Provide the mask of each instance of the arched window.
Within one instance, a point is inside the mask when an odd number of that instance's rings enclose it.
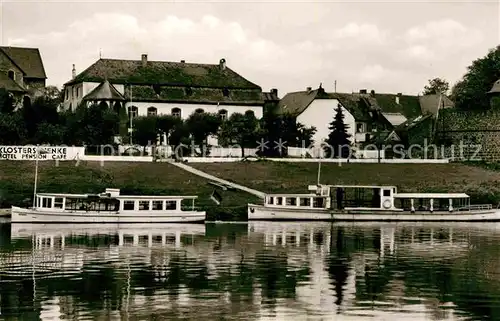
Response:
[[[15,75],[14,71],[10,70],[8,72],[8,78],[13,79],[11,80],[15,80]]]
[[[255,115],[254,111],[250,110],[247,110],[245,113],[245,115],[251,116],[255,117]]]
[[[172,108],[171,112],[172,116],[177,117],[179,117],[180,119],[181,115],[181,109],[179,108]]]
[[[99,108],[103,110],[108,109],[108,103],[105,101],[101,101],[98,106],[99,106]]]
[[[204,113],[204,110],[200,108],[199,108],[195,110],[195,113],[201,114],[199,113]]]
[[[130,117],[134,118],[138,116],[138,108],[135,106],[129,106],[128,109],[128,113],[130,116]]]
[[[121,103],[117,101],[113,106],[113,110],[118,114],[120,114],[121,107]]]
[[[226,120],[228,115],[228,114],[227,110],[223,109],[220,109],[218,113],[220,117],[222,120]]]
[[[147,111],[147,115],[150,116],[157,116],[157,109],[156,107],[152,107],[152,106],[148,108]]]

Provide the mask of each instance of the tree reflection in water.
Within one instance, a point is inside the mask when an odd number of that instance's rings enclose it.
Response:
[[[36,278],[36,298],[33,292],[33,281],[30,276],[18,276],[5,272],[0,273],[0,299],[2,318],[36,319],[41,309],[40,301],[55,296],[64,297],[66,318],[76,317],[79,311],[89,311],[96,319],[105,311],[121,311],[123,318],[139,318],[176,319],[183,315],[193,319],[215,314],[220,320],[233,315],[245,318],[257,315],[263,307],[275,309],[280,305],[301,301],[298,289],[301,285],[312,283],[310,254],[322,252],[320,271],[326,271],[324,279],[329,284],[339,314],[370,303],[375,311],[380,300],[394,305],[425,304],[437,320],[444,318],[443,305],[452,301],[466,314],[478,316],[482,319],[500,319],[500,284],[498,280],[500,249],[498,245],[499,235],[473,235],[462,240],[452,239],[456,247],[440,254],[440,248],[449,243],[447,234],[442,230],[435,230],[432,246],[429,240],[430,229],[399,229],[394,238],[395,251],[384,251],[385,242],[379,229],[330,225],[311,234],[312,239],[295,240],[293,232],[283,235],[279,232],[280,241],[271,246],[262,246],[262,232],[248,232],[239,226],[234,230],[225,226],[223,231],[213,231],[203,239],[184,238],[183,244],[191,249],[156,247],[149,249],[139,246],[130,247],[116,259],[107,259],[104,253],[117,245],[116,236],[84,237],[77,239],[64,250],[40,250],[53,260],[62,260],[76,253],[84,257],[81,269],[73,274],[53,269]],[[12,240],[1,249],[0,264],[7,264],[9,260],[19,259],[18,267],[30,268],[28,256],[29,240]],[[359,270],[355,284],[349,284],[355,267]],[[133,304],[133,298],[144,297],[145,302]],[[181,305],[187,297],[191,300],[188,306]],[[163,303],[153,303],[159,298],[165,298]],[[353,286],[352,295],[346,290]]]

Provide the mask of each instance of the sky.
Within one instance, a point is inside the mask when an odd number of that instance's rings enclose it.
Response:
[[[100,58],[138,59],[146,52],[149,60],[164,61],[180,61],[217,64],[221,58],[226,58],[227,66],[266,91],[277,87],[281,98],[288,92],[304,90],[308,87],[316,88],[321,84],[329,92],[343,92],[352,92],[364,89],[387,93],[420,94],[430,78],[442,77],[452,85],[462,77],[473,60],[485,56],[490,48],[500,44],[500,6],[497,0],[468,2],[462,1],[372,1],[265,1],[261,0],[245,1],[87,1],[68,2],[58,1],[0,0],[0,45],[35,47],[40,49],[47,75],[47,84],[60,87],[71,78],[72,63],[76,65],[77,74]]]

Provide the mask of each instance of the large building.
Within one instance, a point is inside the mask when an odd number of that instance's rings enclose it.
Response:
[[[0,49],[0,88],[4,89],[11,93],[15,99],[15,104],[20,105],[24,97],[32,99],[43,93],[46,83],[46,74],[39,50],[35,48],[9,47],[2,46]]]
[[[81,104],[97,103],[106,105],[117,110],[123,106],[132,117],[151,115],[173,115],[185,119],[195,112],[204,112],[217,113],[226,119],[233,113],[244,113],[251,110],[257,118],[261,118],[263,113],[263,107],[270,96],[277,98],[277,91],[273,90],[269,93],[263,93],[261,87],[247,80],[227,66],[225,59],[220,59],[219,64],[205,64],[185,62],[149,61],[147,55],[143,54],[140,60],[100,59],[77,75],[73,64],[73,78],[65,84],[63,107],[68,110],[74,110]]]

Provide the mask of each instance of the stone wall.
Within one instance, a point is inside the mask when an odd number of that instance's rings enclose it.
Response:
[[[455,158],[462,151],[463,157],[467,159],[491,161],[495,162],[500,161],[500,110],[490,110],[482,112],[476,112],[460,111],[449,109],[440,112],[439,119],[437,124],[436,141],[438,145],[445,145],[451,150],[455,151]]]

